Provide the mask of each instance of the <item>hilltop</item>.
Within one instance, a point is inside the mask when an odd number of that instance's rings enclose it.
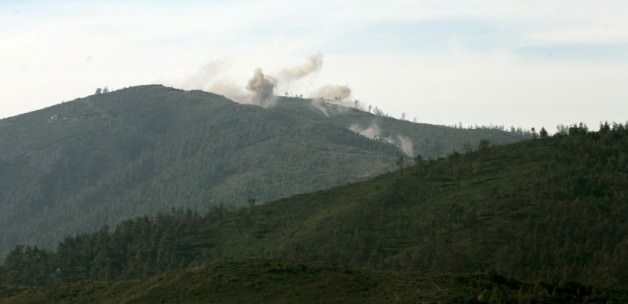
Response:
[[[218,95],[200,91],[184,91],[156,85],[135,87],[90,96],[0,121],[0,232],[0,256],[15,244],[30,244],[51,247],[67,235],[97,230],[104,225],[114,225],[125,219],[136,216],[151,215],[173,208],[190,208],[203,212],[215,206],[234,208],[327,188],[360,180],[390,171],[402,154],[398,138],[412,142],[414,152],[431,158],[442,156],[467,146],[476,146],[483,138],[495,143],[507,143],[521,140],[524,136],[493,130],[467,130],[412,123],[374,115],[366,112],[294,98],[278,98],[276,107],[270,108],[239,104]],[[376,141],[355,133],[351,128],[367,128],[375,124],[381,131]]]

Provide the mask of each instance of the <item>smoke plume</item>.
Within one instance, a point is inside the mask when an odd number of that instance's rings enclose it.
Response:
[[[318,99],[311,99],[310,101],[310,105],[315,109],[319,111],[324,115],[327,117],[330,117],[330,111],[328,111],[328,105],[324,102]]]
[[[381,130],[378,125],[374,122],[369,126],[370,127],[364,128],[356,124],[351,125],[349,129],[355,133],[373,140],[379,140],[381,137]]]
[[[211,84],[207,87],[207,91],[222,95],[230,99],[239,103],[251,103],[251,97],[249,93],[243,90],[241,86],[239,86],[233,82],[229,81],[223,81],[218,81]]]
[[[257,104],[264,106],[272,105],[274,98],[274,92],[277,82],[273,77],[264,74],[262,70],[260,68],[256,69],[253,77],[248,82],[246,89],[252,93],[251,99],[252,103]]]
[[[410,157],[414,157],[416,156],[414,148],[414,144],[411,139],[407,137],[402,135],[398,135],[397,137],[398,141],[398,146],[405,155]]]
[[[324,101],[339,102],[346,101],[350,99],[352,95],[352,92],[350,88],[346,86],[336,85],[328,85],[320,88],[311,95],[312,98],[321,99],[326,100]]]
[[[205,89],[207,85],[215,80],[224,70],[228,63],[218,60],[217,61],[213,61],[205,65],[193,74],[188,76],[182,80],[179,86],[184,89],[188,90],[192,89]]]
[[[329,117],[331,113],[342,113],[348,110],[348,108],[354,107],[358,108],[358,104],[350,102],[352,92],[350,88],[346,86],[334,85],[328,85],[320,88],[310,95],[312,106],[321,112],[326,116]]]
[[[290,82],[299,80],[304,78],[316,72],[321,70],[323,66],[323,56],[319,53],[308,58],[307,62],[304,65],[284,69],[279,73],[278,78],[281,82]]]
[[[228,67],[225,61],[216,61],[203,66],[199,71],[183,80],[179,86],[185,89],[200,89],[223,95],[239,103],[255,104],[266,107],[273,106],[276,100],[275,93],[278,88],[287,89],[294,82],[302,80],[321,70],[323,66],[323,55],[319,53],[309,57],[304,64],[282,69],[277,73],[271,74],[266,74],[259,68],[255,70],[253,76],[244,87],[238,85],[234,82],[225,78],[225,71]],[[352,97],[352,92],[349,87],[338,85],[329,85],[319,88],[308,96],[312,98],[312,106],[328,116],[332,109],[334,113],[343,111],[350,107],[357,106],[357,100],[355,104],[349,102]],[[328,107],[328,104],[336,104],[344,107]]]
[[[415,157],[414,144],[410,138],[402,135],[390,136],[382,136],[382,130],[376,122],[372,122],[370,126],[364,128],[359,125],[355,124],[351,125],[349,129],[355,133],[373,140],[381,141],[390,144],[394,145],[400,149],[406,156]]]

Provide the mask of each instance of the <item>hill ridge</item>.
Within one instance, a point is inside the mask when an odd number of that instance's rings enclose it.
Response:
[[[47,267],[60,268],[63,279],[131,279],[228,258],[238,260],[251,258],[278,259],[309,264],[319,262],[357,269],[435,273],[464,273],[492,271],[520,280],[535,282],[543,281],[559,284],[572,281],[597,287],[623,287],[628,277],[625,266],[628,204],[628,153],[628,135],[623,126],[614,130],[587,134],[575,128],[572,135],[532,140],[505,146],[485,146],[479,151],[467,154],[453,154],[446,159],[421,161],[416,165],[359,182],[237,210],[215,205],[207,215],[181,210],[152,217],[147,216],[124,222],[115,228],[68,238],[53,252],[21,246],[11,253],[3,269],[17,280],[23,275],[24,283],[47,282]]]
[[[124,219],[178,207],[205,210],[216,205],[245,206],[250,198],[263,202],[295,194],[319,190],[386,172],[394,167],[400,155],[398,147],[382,140],[372,140],[349,130],[352,123],[371,124],[374,118],[372,114],[348,109],[327,117],[312,109],[310,101],[279,98],[277,107],[267,109],[255,106],[238,104],[218,95],[201,91],[185,91],[157,85],[146,85],[90,96],[5,120],[0,120],[0,178],[0,231],[0,254],[17,244],[34,244],[50,247],[66,235],[79,232],[94,231],[103,224],[114,225]],[[383,137],[401,133],[416,143],[416,151],[426,157],[442,156],[467,144],[477,145],[481,139],[489,139],[496,143],[509,143],[525,138],[494,130],[467,131],[449,128],[414,125],[387,118],[378,118]]]

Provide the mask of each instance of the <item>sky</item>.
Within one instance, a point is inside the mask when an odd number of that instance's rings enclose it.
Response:
[[[281,91],[306,95],[323,85],[339,84],[351,87],[354,98],[380,108],[396,118],[405,113],[408,118],[435,124],[498,125],[555,129],[555,125],[584,122],[594,127],[602,121],[628,122],[628,1],[602,0],[400,0],[288,1],[284,0],[232,1],[181,1],[145,0],[127,1],[1,0],[0,5],[0,119],[92,94],[98,86],[118,89],[136,85],[157,83],[187,89],[209,89],[214,82],[231,83],[244,87],[257,67],[271,74],[302,63],[312,54],[323,54],[324,67],[312,76],[282,87]],[[212,74],[198,78],[210,69]]]

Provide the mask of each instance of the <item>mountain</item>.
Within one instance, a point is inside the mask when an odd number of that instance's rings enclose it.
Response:
[[[213,206],[240,207],[365,179],[388,171],[395,167],[403,151],[433,158],[474,146],[485,139],[497,144],[516,142],[526,136],[495,130],[466,130],[401,121],[343,107],[295,98],[278,98],[276,107],[268,108],[238,104],[218,95],[199,91],[183,91],[155,85],[130,88],[91,96],[0,121],[0,255],[17,244],[34,244],[50,247],[67,235],[95,230],[104,225],[114,225],[124,219],[180,207],[206,210]]]
[[[257,206],[235,210],[216,207],[205,215],[180,210],[154,217],[143,217],[127,221],[113,229],[105,228],[96,233],[67,237],[54,252],[30,247],[17,247],[9,254],[0,272],[6,286],[39,286],[53,283],[92,280],[118,281],[140,279],[161,273],[228,260],[269,259],[309,265],[320,263],[350,269],[404,273],[438,274],[492,272],[517,280],[539,285],[542,281],[566,287],[573,283],[603,288],[626,288],[628,282],[628,126],[616,125],[591,134],[582,127],[570,127],[568,135],[559,134],[550,138],[540,138],[503,146],[482,145],[480,150],[436,160],[423,160],[414,165],[372,179],[309,194],[299,195]],[[167,280],[179,280],[177,274]]]

